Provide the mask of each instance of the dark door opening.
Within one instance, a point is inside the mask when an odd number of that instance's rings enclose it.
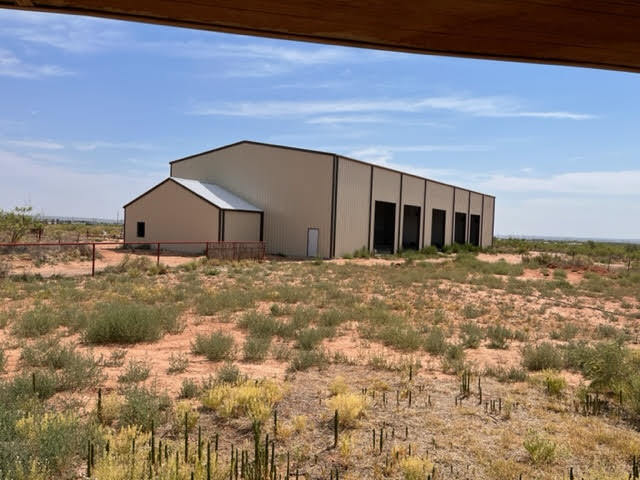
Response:
[[[473,213],[470,217],[470,243],[475,246],[480,246],[480,215],[473,215]]]
[[[409,205],[404,205],[403,218],[402,243],[402,249],[409,250],[419,250],[419,241],[420,219],[421,207]]]
[[[393,253],[394,249],[396,214],[395,215],[396,203],[377,201],[375,203],[374,232],[373,247],[376,252]]]
[[[144,238],[145,236],[145,222],[137,222],[137,237],[140,238]]]
[[[455,231],[454,242],[460,244],[466,244],[466,213],[455,212]]]
[[[446,210],[434,209],[433,208],[432,213],[431,245],[435,246],[440,249],[444,248],[445,240],[445,234],[446,214]]]

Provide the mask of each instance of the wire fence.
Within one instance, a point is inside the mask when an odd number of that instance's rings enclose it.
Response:
[[[0,274],[18,270],[33,270],[38,273],[45,272],[57,273],[64,272],[71,274],[86,273],[90,263],[90,272],[93,277],[99,268],[113,267],[124,260],[128,254],[154,258],[158,266],[163,256],[175,264],[191,261],[194,257],[203,256],[208,258],[233,261],[249,259],[264,260],[266,253],[265,242],[178,241],[154,242],[59,242],[0,243]]]

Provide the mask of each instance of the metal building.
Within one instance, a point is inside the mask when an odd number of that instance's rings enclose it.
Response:
[[[218,241],[264,241],[268,253],[299,257],[339,257],[364,247],[375,252],[395,252],[401,249],[417,249],[431,245],[440,247],[454,243],[468,243],[484,247],[493,245],[495,197],[331,153],[248,141],[236,143],[170,162],[170,177],[125,205],[125,242]]]

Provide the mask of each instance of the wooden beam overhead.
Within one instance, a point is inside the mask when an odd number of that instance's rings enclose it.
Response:
[[[640,72],[640,2],[632,0],[298,0],[0,0],[0,7],[95,16],[200,29],[322,43],[419,53],[567,65]]]

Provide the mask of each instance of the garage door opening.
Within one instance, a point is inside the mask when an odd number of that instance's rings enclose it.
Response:
[[[377,201],[375,203],[374,232],[374,237],[373,244],[375,252],[394,253],[395,225],[396,222],[395,215],[396,203]]]
[[[431,245],[435,246],[440,249],[444,248],[445,240],[445,234],[446,214],[446,210],[434,209],[432,211],[432,220],[431,241]]]
[[[417,206],[405,205],[403,213],[402,248],[404,250],[419,250],[419,245],[420,214],[421,208]]]
[[[470,217],[470,243],[475,246],[480,246],[480,215],[473,215],[473,213]]]
[[[466,213],[455,212],[455,231],[454,242],[460,244],[466,244]]]

